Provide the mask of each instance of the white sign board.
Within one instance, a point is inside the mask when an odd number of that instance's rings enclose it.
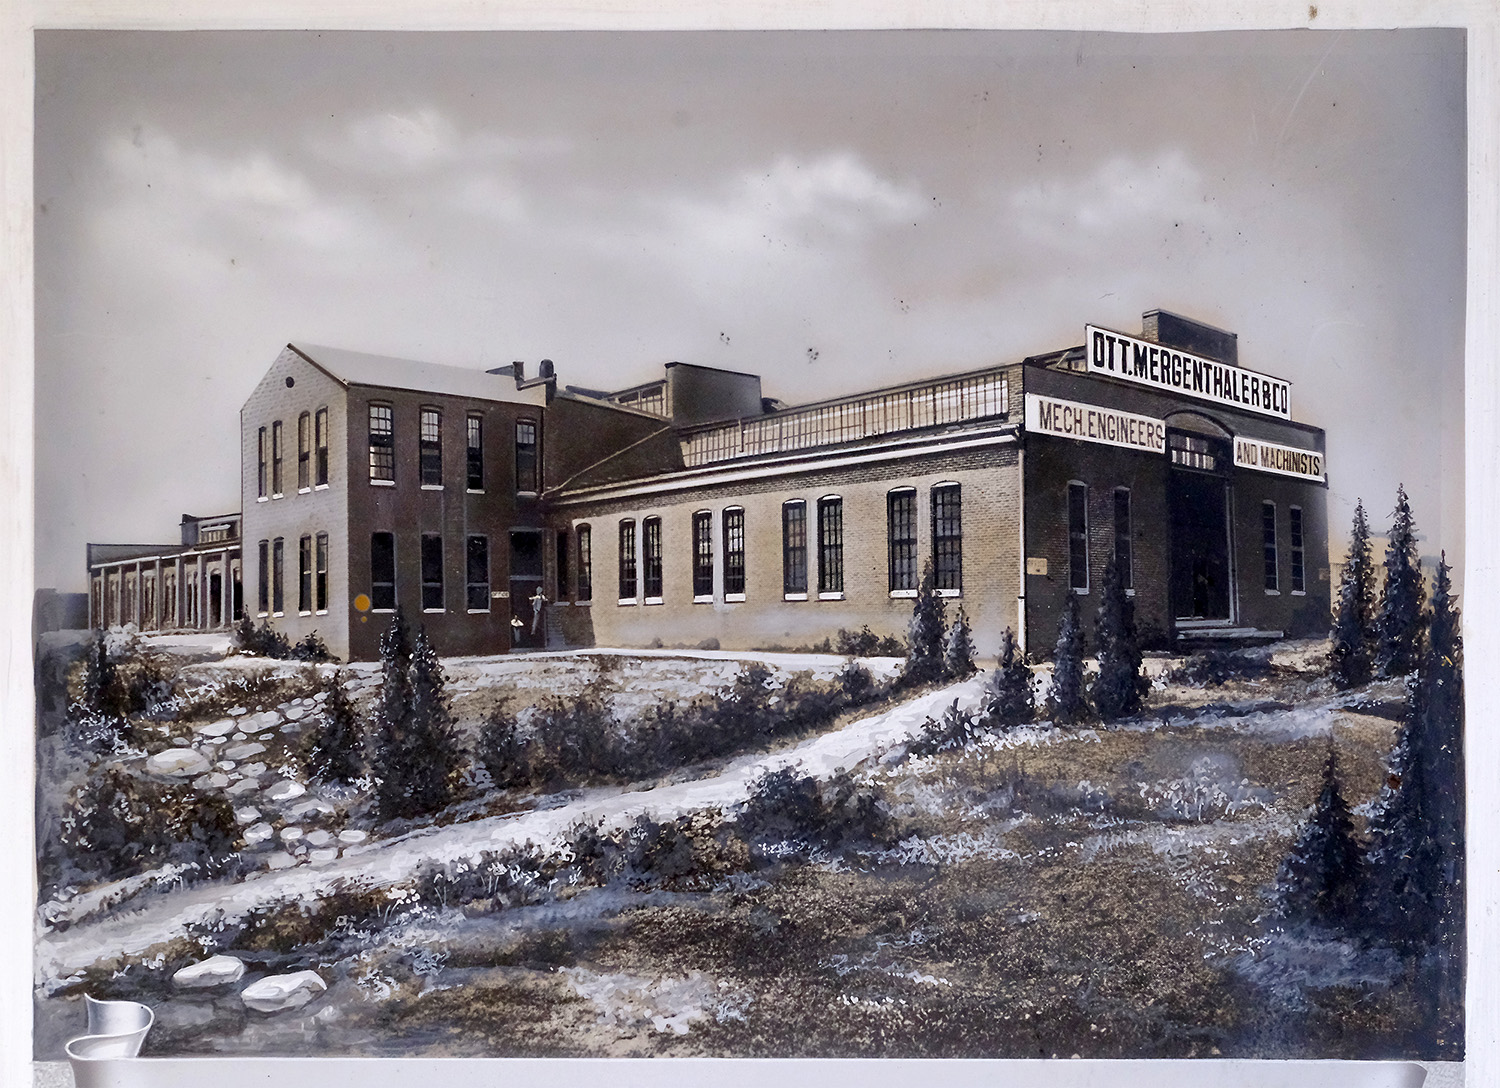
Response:
[[[1289,447],[1237,436],[1234,440],[1234,462],[1236,466],[1322,482],[1326,482],[1326,469],[1324,455],[1317,451]]]
[[[1166,426],[1163,420],[1132,414],[1101,406],[1063,400],[1032,393],[1025,393],[1025,426],[1028,432],[1049,434],[1072,439],[1158,453],[1164,452],[1166,447]]]
[[[1086,349],[1089,373],[1113,377],[1165,391],[1181,394],[1267,415],[1290,419],[1290,389],[1286,381],[1091,325],[1086,325]]]

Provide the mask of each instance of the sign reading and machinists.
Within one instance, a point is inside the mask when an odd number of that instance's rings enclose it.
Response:
[[[1073,439],[1160,453],[1166,449],[1166,426],[1164,421],[1099,406],[1063,400],[1027,392],[1025,396],[1025,427],[1030,432],[1042,432]]]
[[[1089,373],[1114,377],[1155,388],[1285,419],[1291,419],[1289,382],[1091,325],[1086,325],[1086,345]]]
[[[1323,453],[1283,446],[1245,437],[1235,437],[1234,442],[1234,462],[1236,466],[1248,468],[1322,482],[1326,479]]]

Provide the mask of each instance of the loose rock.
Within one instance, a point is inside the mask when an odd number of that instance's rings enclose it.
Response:
[[[245,964],[239,958],[221,954],[183,968],[175,972],[172,977],[174,985],[185,989],[207,988],[238,981],[245,974]]]
[[[270,800],[276,802],[289,800],[303,795],[306,791],[305,787],[295,781],[283,779],[269,786],[265,792],[265,796]]]
[[[154,774],[179,777],[196,776],[208,770],[210,765],[207,759],[200,753],[190,748],[174,748],[154,754],[146,760],[146,770]]]
[[[240,993],[241,1000],[250,1009],[262,1012],[273,1012],[302,1007],[327,989],[327,985],[316,972],[308,970],[285,975],[269,976],[247,986]]]

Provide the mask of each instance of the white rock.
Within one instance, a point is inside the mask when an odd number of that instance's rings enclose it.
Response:
[[[289,854],[280,852],[275,852],[267,855],[265,863],[268,870],[279,870],[292,867],[297,863],[297,859]]]
[[[306,833],[306,841],[310,847],[321,848],[329,845],[334,841],[334,837],[331,832],[323,829],[316,829]]]
[[[255,823],[259,819],[261,814],[258,809],[250,806],[234,809],[234,817],[237,823],[241,825],[245,825]]]
[[[248,827],[244,833],[244,839],[247,845],[255,845],[267,841],[273,837],[274,831],[269,823],[261,822]]]
[[[253,778],[247,778],[236,782],[225,790],[230,797],[239,797],[259,790],[259,782]]]
[[[301,796],[306,792],[305,787],[295,781],[283,779],[276,782],[267,788],[264,795],[270,800],[276,802],[289,800]]]
[[[240,996],[245,1005],[252,1010],[263,1012],[273,1012],[302,1007],[327,989],[327,985],[316,972],[308,970],[285,975],[269,976],[251,984],[241,991]]]
[[[279,833],[279,837],[283,842],[289,844],[294,843],[303,838],[304,832],[300,827],[294,826],[286,826]]]
[[[222,754],[226,759],[240,761],[261,753],[266,750],[266,746],[258,742],[250,742],[236,745],[225,750]]]
[[[305,713],[304,707],[293,705],[284,710],[284,716],[291,721],[297,721],[301,719]]]
[[[239,773],[247,778],[257,778],[266,772],[267,768],[263,762],[253,762],[239,767]]]
[[[227,774],[216,772],[205,775],[193,780],[192,785],[198,789],[222,789],[230,783]]]
[[[274,728],[280,724],[281,720],[280,716],[273,711],[267,711],[243,720],[242,729],[248,733],[261,733]]]
[[[194,727],[196,731],[203,736],[213,738],[222,738],[235,730],[236,724],[232,719],[226,718]]]
[[[146,760],[146,770],[151,773],[172,776],[196,776],[208,770],[210,765],[203,755],[190,748],[179,749],[175,748],[157,753]]]
[[[323,704],[326,700],[328,696],[326,691],[318,691],[312,698],[312,702],[317,705]]]
[[[175,737],[171,739],[171,745],[178,747],[188,747],[192,743],[187,738],[179,737]]]
[[[338,840],[342,843],[351,845],[364,842],[368,837],[367,833],[361,830],[353,829],[346,829],[338,833]]]
[[[303,819],[311,817],[331,815],[336,811],[334,806],[323,800],[314,798],[309,799],[299,803],[288,810],[288,815],[296,819]]]
[[[219,760],[214,765],[214,769],[221,771],[230,771],[234,770],[236,765],[235,761],[229,760]]]
[[[206,988],[238,981],[245,974],[245,965],[239,958],[226,955],[216,955],[208,959],[185,967],[172,974],[172,982],[180,988]]]
[[[337,860],[339,853],[338,847],[326,847],[328,848],[314,849],[309,852],[309,861],[313,864],[325,864]]]
[[[235,741],[244,741],[248,739],[245,733],[238,731],[231,735],[230,740]]]
[[[231,709],[227,712],[230,717],[239,717],[244,715],[247,713],[247,709],[243,707],[236,707]]]

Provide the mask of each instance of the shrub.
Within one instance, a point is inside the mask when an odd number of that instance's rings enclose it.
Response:
[[[1084,651],[1084,634],[1076,595],[1069,591],[1054,653],[1052,681],[1048,693],[1048,712],[1056,722],[1070,724],[1085,720],[1090,714],[1086,696],[1083,659]]]
[[[833,641],[834,651],[842,655],[857,657],[885,656],[892,657],[904,657],[906,653],[906,644],[899,638],[892,635],[876,636],[867,624],[855,633],[841,627]]]
[[[210,872],[221,870],[231,859],[240,841],[231,806],[221,795],[201,793],[185,785],[160,783],[133,775],[112,766],[74,791],[63,817],[59,843],[76,871],[97,879],[120,879],[169,862],[194,864]]]
[[[839,689],[852,705],[862,703],[873,695],[875,685],[871,672],[852,657],[842,668],[836,678]]]
[[[271,626],[268,620],[263,620],[259,627],[255,626],[247,614],[237,624],[234,631],[235,646],[243,653],[281,660],[290,659],[293,655],[292,648],[286,636]]]
[[[1095,627],[1098,652],[1099,670],[1090,690],[1094,707],[1103,720],[1110,721],[1138,713],[1142,707],[1144,694],[1150,684],[1142,673],[1142,657],[1137,638],[1134,617],[1134,604],[1127,595],[1115,557],[1111,556],[1107,564]]]
[[[1193,685],[1219,686],[1231,680],[1247,680],[1260,679],[1270,674],[1271,666],[1267,658],[1249,652],[1218,649],[1206,649],[1194,653],[1168,673],[1168,681]]]
[[[537,707],[530,723],[537,752],[533,765],[533,771],[550,780],[579,780],[610,771],[610,741],[618,726],[607,683],[595,680],[573,697],[551,695]]]
[[[944,674],[944,639],[946,628],[944,612],[944,600],[936,592],[932,561],[927,560],[913,606],[906,660],[901,679],[903,685],[928,683],[941,679]]]
[[[822,784],[812,777],[788,766],[765,773],[753,783],[748,798],[741,805],[735,822],[738,829],[752,844],[752,854],[764,858],[785,854],[788,846],[795,852],[812,848],[831,850],[858,845],[886,845],[895,840],[894,823],[886,806],[870,788],[857,786],[845,772]]]
[[[928,716],[920,730],[908,744],[907,750],[914,755],[932,755],[939,752],[963,747],[980,735],[981,720],[960,709],[956,698],[937,720]]]
[[[508,711],[506,703],[503,699],[487,715],[477,738],[475,756],[488,773],[495,788],[505,789],[526,785],[531,781],[531,768],[528,749],[522,738],[516,717]]]
[[[321,709],[319,727],[311,734],[307,763],[309,771],[321,781],[349,783],[360,776],[363,764],[364,734],[344,687],[344,675],[336,672],[324,687],[326,698]]]
[[[1034,715],[1033,673],[1016,647],[1014,636],[1009,627],[1003,633],[997,666],[987,683],[981,723],[986,728],[1009,728],[1031,721]]]
[[[324,641],[317,632],[313,631],[300,640],[291,650],[289,656],[294,659],[307,662],[318,663],[329,662],[338,660],[332,654]]]
[[[947,633],[944,644],[943,666],[946,676],[955,679],[964,679],[975,671],[973,646],[967,616],[961,604],[954,621]]]
[[[1311,817],[1279,869],[1276,892],[1279,912],[1291,920],[1343,927],[1354,921],[1362,879],[1363,861],[1350,810],[1343,796],[1337,769],[1336,755],[1331,738],[1323,772],[1322,787]]]

